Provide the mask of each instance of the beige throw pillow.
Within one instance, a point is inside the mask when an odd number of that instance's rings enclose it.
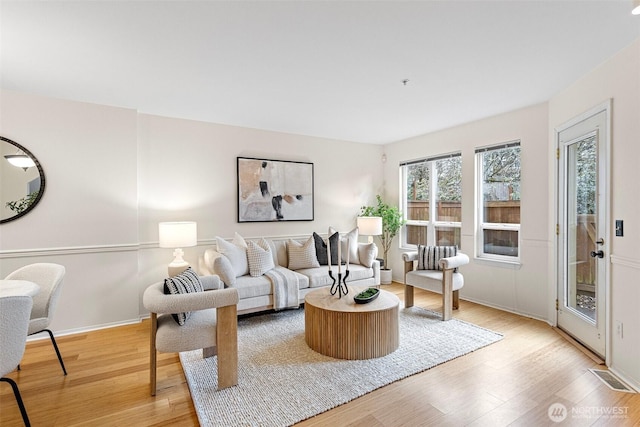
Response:
[[[288,254],[288,268],[291,270],[296,270],[310,268],[320,267],[316,254],[315,242],[312,236],[303,244],[290,239],[287,244]]]
[[[264,238],[262,238],[256,243],[249,240],[247,251],[249,267],[249,274],[253,277],[257,277],[261,276],[268,271],[275,268],[273,257],[270,246]]]

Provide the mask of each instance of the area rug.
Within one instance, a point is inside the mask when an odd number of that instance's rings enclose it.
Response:
[[[319,354],[309,348],[304,340],[304,313],[303,309],[286,311],[238,319],[239,385],[217,391],[217,367],[215,358],[203,359],[201,350],[180,353],[180,357],[201,426],[288,426],[343,404],[376,389],[476,350],[500,340],[502,335],[456,319],[442,322],[440,314],[416,307],[400,308],[400,346],[395,352],[380,358],[356,361],[336,359]]]

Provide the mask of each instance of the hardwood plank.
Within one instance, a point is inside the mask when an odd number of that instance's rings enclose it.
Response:
[[[374,391],[351,402],[299,423],[298,426],[398,426],[467,425],[482,426],[520,425],[551,425],[547,412],[550,405],[562,402],[569,411],[595,411],[588,408],[618,408],[625,413],[623,418],[613,418],[603,413],[589,414],[589,418],[567,420],[567,425],[640,425],[640,395],[612,391],[589,373],[588,368],[603,368],[559,335],[546,323],[461,300],[459,310],[454,310],[452,316],[505,334],[505,338],[500,342]],[[63,376],[49,339],[29,342],[19,371],[7,375],[18,382],[33,426],[197,426],[198,421],[177,354],[158,353],[158,391],[155,397],[149,396],[149,323],[147,319],[141,323],[57,338],[69,375]],[[3,382],[0,388],[0,426],[22,426],[22,421],[10,387]],[[415,288],[414,305],[440,311],[442,304],[441,295]],[[395,283],[381,286],[404,300],[404,285]]]

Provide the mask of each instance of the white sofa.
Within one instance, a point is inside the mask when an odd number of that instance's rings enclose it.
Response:
[[[238,314],[244,314],[275,309],[274,298],[274,285],[267,273],[256,277],[246,274],[238,274],[238,269],[233,266],[233,256],[223,255],[220,248],[207,248],[199,265],[200,275],[218,275],[226,287],[237,288],[239,297]],[[309,237],[303,238],[297,237],[292,239],[285,238],[271,239],[265,239],[271,249],[275,266],[284,268],[286,273],[290,271],[297,278],[298,286],[297,292],[298,298],[297,304],[302,304],[307,293],[315,289],[333,285],[328,273],[328,266],[324,265],[308,268],[298,268],[290,269],[289,239],[301,244],[308,243]],[[365,287],[370,286],[378,286],[380,282],[380,265],[376,259],[378,251],[374,244],[362,243],[357,243],[357,257],[352,256],[349,261],[349,276],[346,284]],[[333,264],[333,276],[337,278],[338,266]],[[346,264],[341,265],[343,275],[346,268]],[[240,248],[242,242],[236,242]],[[255,242],[257,238],[249,240]],[[218,237],[218,246],[221,243]],[[230,239],[224,239],[228,243]]]

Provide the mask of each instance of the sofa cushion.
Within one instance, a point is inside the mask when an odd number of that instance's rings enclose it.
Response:
[[[220,237],[216,237],[218,252],[228,258],[235,273],[236,277],[242,276],[249,273],[249,269],[247,255],[247,244],[243,238],[236,232],[233,241],[229,242]]]
[[[418,261],[417,270],[441,270],[440,259],[455,256],[457,253],[457,246],[425,246],[418,244]]]
[[[255,277],[261,276],[268,271],[275,267],[273,259],[273,255],[269,244],[263,237],[256,243],[250,240],[248,243],[248,247],[247,252],[249,264],[249,272],[250,276]]]
[[[204,292],[203,286],[198,276],[193,269],[190,267],[183,272],[173,277],[166,278],[164,282],[164,293],[167,294],[175,295],[199,292]],[[191,312],[180,313],[172,314],[172,316],[177,323],[181,326],[185,324],[186,320],[191,316]]]
[[[236,274],[233,268],[229,259],[226,256],[220,255],[213,260],[213,270],[220,278],[226,286],[234,286],[236,281]]]
[[[341,261],[346,263],[347,257],[347,253],[349,253],[349,263],[360,264],[358,253],[358,228],[356,228],[347,233],[340,236],[341,248]],[[329,233],[333,234],[337,231],[330,227],[329,228]],[[332,245],[331,249],[332,253],[334,249]]]
[[[291,239],[289,239],[287,243],[288,257],[289,258],[288,267],[291,270],[295,270],[320,267],[316,254],[315,245],[313,237],[311,237],[303,244]]]
[[[378,253],[377,245],[374,243],[369,243],[367,244],[359,244],[358,248],[358,252],[360,264],[366,267],[371,268],[373,264],[373,262],[376,258]]]
[[[328,265],[327,242],[321,236],[314,232],[313,236],[315,244],[316,256],[320,265]],[[337,246],[339,237],[339,233],[333,233],[329,238],[329,243],[332,248],[334,248],[331,255],[331,261],[332,265],[337,265],[338,261]]]

